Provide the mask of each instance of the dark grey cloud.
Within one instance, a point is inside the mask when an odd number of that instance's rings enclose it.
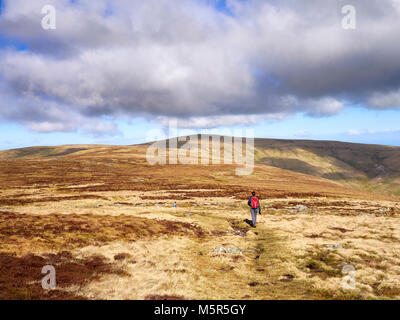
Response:
[[[341,26],[341,9],[348,1],[337,0],[227,1],[232,16],[217,11],[204,0],[151,0],[79,1],[73,5],[67,0],[8,1],[0,18],[0,33],[11,39],[17,39],[27,45],[28,50],[4,49],[0,51],[0,83],[7,95],[8,103],[0,106],[0,118],[21,122],[38,131],[73,130],[85,123],[87,129],[115,132],[117,128],[110,122],[104,122],[104,117],[111,118],[145,116],[163,121],[169,117],[178,117],[198,127],[256,122],[260,119],[279,119],[301,111],[315,118],[337,114],[348,105],[355,104],[378,109],[399,108],[400,104],[400,22],[400,0],[350,1],[357,9],[357,30],[344,30]],[[45,31],[40,26],[42,5],[51,3],[57,8],[57,30]]]

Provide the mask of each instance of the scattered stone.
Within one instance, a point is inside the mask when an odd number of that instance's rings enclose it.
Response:
[[[304,211],[308,210],[308,207],[304,205],[298,205],[295,207],[297,211]]]
[[[341,245],[327,244],[326,246],[327,248],[336,249],[341,249],[344,247]]]
[[[188,217],[193,215],[193,213],[186,213],[185,216]]]
[[[146,182],[142,179],[133,179],[132,182]]]
[[[234,254],[238,254],[242,255],[243,253],[243,251],[239,248],[235,247],[231,248],[223,247],[216,247],[218,248],[214,248],[212,252],[217,253],[225,253]]]
[[[244,237],[246,236],[248,231],[249,231],[249,229],[243,228],[241,228],[237,226],[232,226],[233,230],[231,233],[234,235]]]

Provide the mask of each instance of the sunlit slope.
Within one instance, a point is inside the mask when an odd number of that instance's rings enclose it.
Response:
[[[400,278],[398,274],[400,234],[398,228],[399,200],[350,188],[322,177],[269,166],[259,160],[275,154],[256,143],[257,161],[250,176],[236,176],[238,164],[206,165],[149,165],[146,156],[149,145],[117,146],[88,145],[29,148],[0,152],[0,267],[0,299],[207,299],[361,299],[384,298],[399,299]],[[263,215],[258,217],[256,229],[251,228],[247,199],[253,189],[260,195]],[[57,269],[57,290],[43,291],[40,278],[42,265],[54,265]],[[357,291],[342,291],[342,266],[350,262],[357,271]],[[318,162],[306,162],[313,157],[298,148],[297,155],[309,165],[317,168]]]
[[[330,181],[325,173],[332,172],[336,169],[350,176],[353,168],[344,162],[334,161],[332,156],[321,156],[306,149],[263,145],[257,139],[256,144],[256,164],[251,176],[238,176],[235,171],[240,165],[150,165],[145,158],[148,145],[128,146],[95,146],[83,145],[52,147],[35,147],[0,152],[0,159],[3,164],[0,173],[0,180],[4,186],[13,187],[28,185],[35,185],[39,187],[57,186],[60,191],[64,188],[73,189],[74,184],[80,186],[76,191],[84,192],[132,190],[142,191],[151,190],[163,190],[178,191],[177,198],[187,199],[200,196],[210,196],[233,197],[237,199],[245,199],[251,190],[257,190],[264,198],[311,197],[317,196],[336,197],[369,198],[370,195],[361,191],[345,187],[334,181]],[[301,173],[303,167],[293,167],[289,160],[289,166],[285,166],[285,160],[280,159],[293,159],[306,163],[305,168],[317,168],[321,171],[312,172],[305,170]],[[354,170],[354,180],[363,179],[363,172]],[[272,166],[268,165],[266,159],[276,159]],[[281,166],[286,169],[275,168]]]
[[[256,158],[258,163],[321,177],[338,182],[346,186],[355,187],[364,190],[395,195],[400,195],[400,148],[396,147],[376,145],[358,144],[328,141],[277,140],[269,139],[256,139]]]

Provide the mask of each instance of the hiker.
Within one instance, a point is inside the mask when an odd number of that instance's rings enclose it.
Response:
[[[252,218],[252,227],[255,228],[256,226],[257,211],[258,209],[260,216],[261,214],[261,206],[259,200],[256,196],[256,192],[253,191],[251,196],[248,201],[248,206],[249,204]]]

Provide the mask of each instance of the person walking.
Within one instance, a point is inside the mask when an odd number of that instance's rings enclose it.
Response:
[[[248,201],[248,204],[250,208],[252,219],[252,227],[255,228],[256,226],[257,214],[257,210],[261,216],[261,206],[259,200],[256,196],[256,192],[253,191]]]

